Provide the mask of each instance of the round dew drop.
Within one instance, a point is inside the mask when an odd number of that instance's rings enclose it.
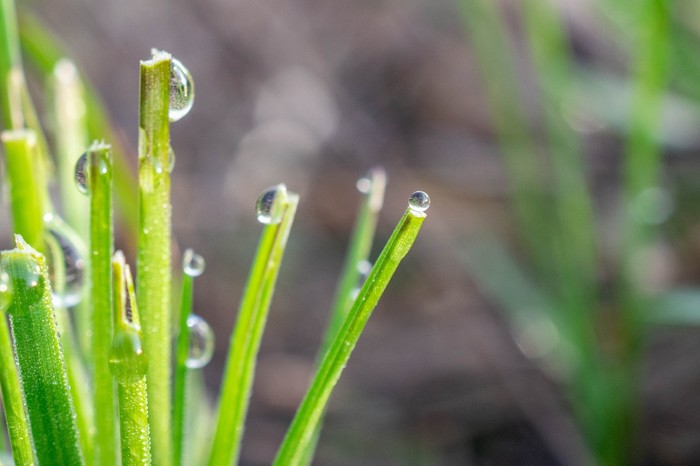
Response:
[[[12,288],[12,284],[8,274],[5,272],[0,272],[0,311],[4,312],[8,309],[12,302],[13,296]]]
[[[74,178],[78,191],[85,195],[89,195],[88,176],[88,153],[86,152],[81,155],[77,161],[75,167],[74,174]]]
[[[418,212],[425,212],[430,206],[430,198],[426,192],[420,191],[416,191],[409,197],[408,204],[411,210]]]
[[[171,58],[171,68],[169,88],[169,120],[172,122],[178,121],[190,111],[193,105],[194,97],[194,83],[190,73],[178,59]]]
[[[192,249],[187,249],[184,254],[183,259],[183,267],[184,273],[192,277],[196,277],[201,275],[205,269],[205,262],[204,258],[200,255],[195,253]]]
[[[134,327],[128,326],[115,332],[109,362],[111,372],[115,378],[120,383],[127,384],[137,382],[146,376],[148,362],[143,351],[142,346],[140,332]]]
[[[281,184],[267,189],[258,197],[256,204],[256,214],[259,222],[265,224],[277,224],[281,222],[283,214],[283,210],[284,198],[286,198],[286,186]]]
[[[45,220],[47,252],[46,256],[49,270],[49,278],[51,282],[53,302],[55,306],[68,308],[76,305],[82,300],[85,280],[85,262],[82,251],[84,249],[81,239],[59,218],[49,214]]]
[[[213,356],[214,348],[214,335],[212,329],[204,319],[197,315],[191,314],[187,320],[187,325],[189,333],[189,341],[188,356],[185,364],[188,368],[195,369],[202,368],[207,365]]]

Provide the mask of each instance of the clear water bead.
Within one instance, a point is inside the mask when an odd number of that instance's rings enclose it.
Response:
[[[4,312],[8,309],[12,302],[13,296],[12,288],[12,284],[8,274],[5,272],[0,272],[0,311]]]
[[[146,375],[148,361],[143,350],[140,332],[138,329],[132,326],[128,326],[118,330],[114,336],[109,360],[109,364],[111,372],[117,381],[122,384],[131,384],[142,380]]]
[[[430,206],[430,198],[426,192],[420,191],[416,191],[409,197],[408,204],[410,208],[414,211],[419,212],[425,212]]]
[[[53,302],[55,306],[68,308],[76,305],[82,300],[85,281],[85,262],[83,252],[85,248],[79,236],[59,218],[53,215],[46,215],[45,222],[47,252],[46,256],[49,270],[49,278],[51,282]]]
[[[88,153],[86,152],[81,155],[77,161],[75,167],[74,174],[74,178],[78,191],[85,195],[89,195],[88,176]]]
[[[205,262],[204,258],[200,255],[195,253],[192,249],[187,249],[183,256],[183,269],[186,274],[192,277],[196,277],[201,275],[205,269]]]
[[[169,120],[172,122],[178,121],[190,111],[193,105],[194,97],[194,83],[190,73],[178,59],[171,58],[171,68],[169,88]]]
[[[187,325],[189,333],[189,344],[187,360],[185,364],[189,368],[194,369],[198,369],[207,365],[213,356],[214,348],[214,335],[212,330],[208,323],[200,316],[192,314],[187,318]]]
[[[363,177],[359,179],[358,179],[356,183],[356,187],[359,192],[365,194],[369,193],[369,192],[371,188],[371,180],[367,177]]]
[[[277,224],[281,222],[283,213],[284,198],[286,198],[286,186],[283,184],[279,184],[265,190],[258,198],[256,202],[256,214],[259,222],[265,224]]]

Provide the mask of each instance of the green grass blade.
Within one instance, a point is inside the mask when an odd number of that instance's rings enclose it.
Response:
[[[13,0],[0,0],[0,90],[1,94],[0,103],[2,110],[2,116],[5,127],[15,129],[20,129],[24,125],[21,108],[21,104],[14,92],[14,85],[10,82],[14,79],[11,75],[21,73],[22,68],[17,26],[16,10]]]
[[[0,388],[2,392],[2,399],[9,440],[15,464],[19,466],[28,466],[36,463],[34,456],[30,433],[24,406],[24,401],[20,385],[11,338],[5,314],[11,302],[13,293],[9,275],[4,270],[0,268],[0,317]]]
[[[87,150],[87,186],[90,197],[90,259],[92,318],[93,326],[93,360],[95,411],[97,431],[95,454],[95,463],[101,465],[115,464],[117,460],[116,441],[116,407],[115,388],[109,368],[110,344],[113,331],[111,312],[112,306],[112,267],[111,263],[113,246],[112,189],[112,175],[110,147],[106,145],[95,143]]]
[[[1,252],[2,267],[7,271],[13,286],[13,299],[9,309],[10,319],[29,422],[39,464],[84,465],[80,448],[79,435],[56,324],[51,303],[51,295],[45,259],[17,236],[17,249]]]
[[[331,310],[330,319],[323,338],[321,347],[317,356],[319,362],[327,351],[346,318],[351,307],[360,282],[361,275],[360,264],[368,262],[375,233],[378,216],[382,206],[386,182],[386,174],[382,168],[374,168],[369,172],[368,176],[358,181],[358,189],[362,194],[362,199],[351,238],[350,245],[335,293],[335,297]],[[318,423],[313,439],[304,455],[303,464],[310,464],[314,456],[323,423],[323,417]]]
[[[298,203],[298,195],[279,189],[274,202],[284,209],[281,223],[265,225],[241,302],[235,327],[232,333],[227,363],[219,401],[217,426],[209,462],[209,466],[228,465],[237,463],[240,452],[240,447],[253,380],[257,355],[266,321],[273,292],[283,255]]]
[[[173,465],[178,466],[183,464],[187,417],[186,413],[187,409],[189,378],[190,371],[187,365],[190,341],[190,334],[187,323],[188,319],[192,313],[193,299],[193,287],[194,275],[187,272],[189,263],[193,260],[194,252],[189,248],[183,255],[183,268],[184,272],[182,276],[182,293],[179,314],[179,322],[176,347],[176,362],[173,398]],[[202,272],[197,270],[197,274]]]
[[[408,207],[382,252],[360,292],[343,325],[323,359],[286,435],[273,464],[279,466],[296,466],[301,464],[308,447],[313,438],[316,427],[322,416],[333,389],[338,381],[361,334],[371,314],[399,264],[411,248],[426,217],[424,213],[415,211]]]
[[[8,179],[10,187],[10,198],[14,232],[25,236],[28,243],[38,250],[43,250],[43,212],[41,196],[41,192],[44,188],[36,176],[34,152],[36,148],[36,138],[34,132],[30,130],[15,130],[2,132],[2,140],[4,144]]]
[[[123,255],[119,250],[114,256],[112,263],[114,284],[113,293],[114,334],[110,362],[112,373],[118,385],[119,413],[121,440],[121,456],[122,464],[128,466],[146,465],[151,464],[151,449],[148,419],[147,388],[146,376],[147,358],[142,348],[142,343],[139,316],[130,270],[125,264]],[[127,291],[131,307],[130,320],[127,311]]]
[[[172,464],[171,402],[171,336],[172,324],[171,295],[171,232],[169,121],[169,88],[171,68],[171,56],[164,52],[155,52],[153,59],[141,62],[140,101],[139,165],[140,221],[138,244],[137,298],[143,325],[144,349],[149,359],[147,380],[149,389],[148,394],[149,420],[152,439],[152,456],[154,464],[161,466]]]

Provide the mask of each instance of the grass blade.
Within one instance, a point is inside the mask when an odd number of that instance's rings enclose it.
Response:
[[[274,462],[276,466],[296,466],[301,464],[332,392],[373,310],[403,257],[407,254],[416,238],[426,215],[409,207],[399,222],[377,261],[353,305],[343,325],[321,363],[306,395],[300,406],[277,454]]]
[[[170,201],[169,88],[171,68],[171,55],[164,52],[155,52],[151,60],[141,62],[140,85],[140,103],[139,164],[140,222],[138,242],[137,297],[143,325],[144,349],[149,359],[147,380],[149,388],[148,395],[149,422],[152,439],[152,457],[155,465],[171,465],[172,457],[171,407],[171,334],[172,324],[171,295],[171,205]]]
[[[8,310],[11,324],[30,426],[39,464],[61,464],[80,465],[84,464],[79,442],[79,436],[67,376],[51,302],[51,293],[48,278],[48,269],[44,257],[23,241],[21,236],[17,236],[17,249],[1,252],[1,262],[12,282],[14,297]],[[47,406],[51,406],[51,415],[46,414]]]
[[[281,184],[277,189],[273,203],[283,212],[280,223],[265,225],[241,302],[235,328],[232,334],[228,358],[219,401],[217,426],[209,462],[209,466],[227,465],[237,463],[240,451],[240,447],[253,379],[257,355],[279,269],[298,203],[298,195],[289,192]]]
[[[151,448],[148,418],[146,370],[148,360],[142,348],[142,343],[138,310],[130,271],[124,260],[123,254],[119,251],[114,254],[112,265],[114,283],[113,294],[114,333],[110,361],[110,368],[118,386],[119,412],[121,443],[121,456],[122,464],[128,466],[146,465],[151,464]],[[131,308],[131,312],[127,312],[127,291]]]
[[[36,463],[35,459],[24,404],[11,338],[5,314],[11,302],[13,293],[9,275],[4,270],[0,269],[0,314],[0,387],[2,391],[2,399],[9,440],[14,461],[17,466],[28,466]]]
[[[110,146],[95,143],[87,150],[87,187],[90,197],[90,261],[93,340],[94,387],[95,411],[97,431],[96,444],[96,464],[105,465],[115,464],[117,459],[116,441],[116,407],[115,388],[109,368],[110,344],[113,331],[111,314],[112,304],[112,268],[111,263],[113,247],[112,188],[112,172]]]

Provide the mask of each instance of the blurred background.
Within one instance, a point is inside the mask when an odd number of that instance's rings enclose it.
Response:
[[[378,254],[414,190],[426,190],[433,200],[424,229],[381,300],[333,396],[315,465],[455,465],[700,464],[700,287],[700,161],[700,3],[690,0],[433,0],[352,2],[337,0],[182,0],[178,1],[34,0],[20,4],[51,32],[99,94],[136,167],[139,60],[149,58],[151,47],[163,48],[182,61],[195,78],[196,98],[192,112],[171,128],[176,161],[173,176],[174,234],[181,249],[192,247],[206,258],[207,270],[195,287],[195,310],[209,321],[217,337],[217,352],[204,373],[213,399],[219,383],[231,329],[261,227],[255,220],[254,203],[263,188],[282,182],[302,196],[261,349],[242,455],[242,465],[269,464],[306,389],[325,324],[360,198],[355,181],[377,164],[387,170],[388,185],[372,258]],[[120,245],[133,253],[134,238],[120,229]]]

